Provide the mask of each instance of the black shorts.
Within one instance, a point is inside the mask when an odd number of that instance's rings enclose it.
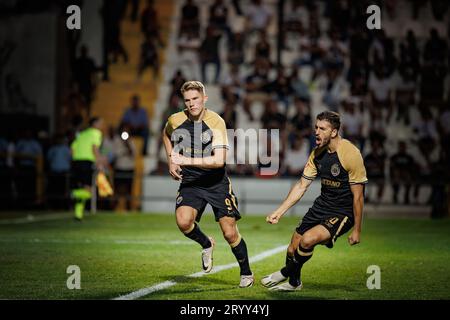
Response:
[[[321,219],[311,219],[307,214],[302,220],[298,227],[296,228],[296,232],[301,235],[302,235],[307,231],[317,225],[321,225],[325,227],[331,234],[331,238],[326,243],[322,243],[329,248],[333,248],[335,242],[338,237],[344,234],[350,230],[354,226],[354,221],[347,216],[343,215],[337,215],[337,214],[324,217]]]
[[[190,206],[198,211],[196,221],[199,222],[207,204],[210,204],[214,213],[216,222],[223,217],[233,217],[238,221],[241,217],[241,216],[238,210],[238,201],[232,190],[230,179],[224,179],[225,182],[221,182],[215,185],[208,187],[202,187],[189,185],[185,186],[181,185],[178,191],[176,202],[176,209],[181,206]]]
[[[82,188],[86,186],[92,186],[92,178],[94,171],[94,163],[91,161],[73,161],[71,168],[71,188]]]

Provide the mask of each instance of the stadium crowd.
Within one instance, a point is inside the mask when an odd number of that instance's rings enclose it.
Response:
[[[229,129],[236,129],[241,122],[253,123],[258,129],[280,129],[279,169],[276,174],[262,178],[298,177],[314,144],[314,116],[318,107],[341,112],[342,118],[342,135],[359,147],[363,154],[371,187],[376,187],[375,197],[367,199],[377,203],[383,198],[384,186],[389,181],[393,190],[392,202],[410,203],[417,200],[421,185],[431,184],[433,191],[428,202],[437,201],[432,197],[442,197],[449,177],[450,101],[449,95],[450,33],[448,2],[437,0],[407,1],[411,21],[418,20],[426,5],[430,5],[434,20],[447,28],[446,34],[433,27],[420,37],[411,29],[401,36],[389,37],[385,30],[368,30],[366,8],[375,1],[338,0],[334,1],[286,0],[280,40],[281,52],[292,57],[288,63],[275,59],[277,47],[269,28],[277,18],[276,7],[260,0],[240,1],[216,0],[209,5],[207,20],[202,20],[200,6],[195,0],[186,0],[181,9],[177,33],[177,48],[180,67],[169,81],[171,89],[159,128],[150,128],[148,116],[139,109],[139,96],[133,96],[130,109],[124,108],[124,117],[117,127],[110,128],[104,138],[103,151],[110,161],[111,168],[130,174],[133,169],[130,164],[136,155],[135,145],[119,136],[124,130],[147,139],[151,131],[160,133],[168,116],[183,109],[183,102],[179,90],[184,81],[193,78],[202,80],[206,85],[219,87],[224,110],[220,113]],[[81,47],[77,56],[76,42],[72,52],[73,90],[68,94],[62,110],[62,130],[52,138],[29,130],[4,134],[0,139],[0,162],[2,194],[19,205],[38,202],[35,180],[39,178],[36,168],[40,166],[47,177],[48,194],[58,194],[54,199],[64,199],[69,193],[67,178],[70,171],[70,142],[88,120],[100,68],[93,63],[87,47]],[[149,67],[156,74],[161,67],[156,48],[166,45],[158,32],[158,14],[153,1],[147,1],[140,19],[141,31],[144,35],[137,78]],[[117,5],[105,6],[108,28],[108,55],[111,63],[116,63],[120,56],[127,63],[128,54],[120,41],[120,21],[125,18],[126,1],[118,1]],[[259,165],[232,165],[229,169],[232,175],[259,176]],[[376,1],[391,21],[399,15],[397,6],[399,1]],[[255,104],[263,105],[261,116],[255,117]],[[160,165],[152,173],[166,174],[166,166]],[[151,157],[160,157],[160,141]],[[136,7],[129,18],[136,22],[138,18]],[[36,201],[20,202],[22,197],[32,197]],[[214,67],[214,76],[210,80],[209,65]],[[399,200],[400,186],[407,190]],[[144,143],[143,155],[147,153],[147,143]],[[62,201],[54,206],[68,205]]]

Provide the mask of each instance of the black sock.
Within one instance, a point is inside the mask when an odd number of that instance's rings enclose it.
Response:
[[[285,267],[283,267],[280,271],[283,276],[287,278],[288,276],[289,278],[289,272],[287,266],[292,264],[293,262],[294,264],[294,257],[288,253],[286,255],[285,263]]]
[[[281,269],[282,276],[289,277],[289,282],[292,286],[296,286],[300,285],[301,281],[301,269],[304,263],[306,263],[312,256],[313,248],[307,249],[300,247],[294,252],[294,256],[285,267]]]
[[[240,268],[240,274],[243,275],[251,275],[252,273],[250,269],[248,256],[247,247],[245,242],[243,238],[242,237],[238,245],[234,247],[232,247],[232,251],[236,258],[239,264]]]
[[[201,231],[198,225],[194,221],[194,227],[189,233],[185,233],[184,235],[189,238],[195,241],[201,245],[203,249],[209,248],[212,244],[208,237]]]

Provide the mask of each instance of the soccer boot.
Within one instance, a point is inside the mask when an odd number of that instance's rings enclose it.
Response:
[[[269,288],[269,290],[274,291],[281,291],[286,292],[297,291],[302,289],[302,283],[301,283],[297,286],[293,286],[288,282],[286,282]]]
[[[251,287],[255,281],[254,276],[253,274],[249,275],[241,275],[240,278],[240,282],[239,287],[242,288]]]
[[[279,270],[275,272],[262,278],[261,280],[261,284],[265,287],[270,288],[288,279],[286,278],[288,277],[284,277]]]
[[[213,238],[211,237],[209,237],[209,239],[211,243],[211,247],[207,248],[202,250],[202,267],[205,273],[209,273],[211,270],[213,266],[213,252],[215,244],[215,242]]]

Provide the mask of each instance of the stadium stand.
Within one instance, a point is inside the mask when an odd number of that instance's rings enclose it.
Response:
[[[202,79],[202,62],[206,63],[205,74],[209,109],[225,115],[228,126],[243,129],[280,129],[279,162],[280,170],[268,176],[259,174],[262,163],[229,166],[230,175],[283,184],[285,179],[296,179],[295,171],[289,169],[296,156],[303,160],[313,146],[312,127],[315,116],[325,109],[340,111],[344,122],[341,134],[359,146],[371,170],[372,179],[367,194],[367,201],[375,207],[397,203],[411,209],[415,205],[429,212],[431,204],[442,201],[447,179],[435,179],[443,175],[448,176],[448,163],[449,71],[449,9],[445,1],[421,1],[421,6],[406,0],[378,2],[382,10],[381,30],[369,30],[366,26],[368,1],[255,0],[235,1],[142,1],[105,2],[100,15],[91,15],[91,19],[101,19],[105,28],[104,50],[107,63],[103,65],[91,61],[96,50],[84,46],[76,32],[68,33],[62,38],[67,42],[58,66],[64,85],[59,86],[55,123],[34,132],[45,154],[53,143],[49,138],[54,135],[59,141],[61,133],[69,143],[91,115],[103,116],[108,126],[117,129],[133,95],[138,95],[150,119],[150,135],[148,149],[136,154],[132,195],[134,210],[141,207],[140,200],[156,194],[147,194],[145,185],[158,175],[166,175],[167,171],[159,135],[168,115],[184,107],[178,91],[184,80]],[[18,145],[18,132],[2,132],[2,171],[9,181],[2,187],[9,196],[17,192],[10,177],[16,166],[10,155]],[[3,77],[6,101],[21,108],[36,109],[36,104],[24,92],[13,75]],[[12,14],[50,12],[52,7],[60,8],[59,17],[64,16],[64,3],[49,2],[39,7],[28,5],[13,6],[4,11]],[[405,142],[406,153],[412,160],[409,171],[416,173],[397,184],[395,172],[406,155],[397,153],[400,142]],[[50,172],[48,157],[45,165],[37,163],[36,201],[45,205],[45,175]],[[16,48],[9,41],[0,45],[3,60],[7,61]],[[240,144],[232,155],[242,157],[247,151]],[[249,135],[249,145],[257,145],[260,140],[258,135]],[[141,150],[143,140],[133,136],[136,149]],[[86,48],[84,58],[79,56],[81,48]],[[95,81],[89,85],[86,79],[94,77]]]

